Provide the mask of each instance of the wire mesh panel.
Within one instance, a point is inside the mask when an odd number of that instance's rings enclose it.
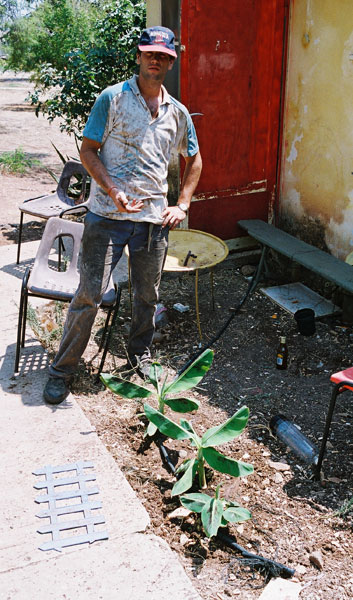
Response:
[[[105,517],[98,512],[102,507],[102,502],[90,498],[99,493],[99,488],[88,484],[96,480],[95,474],[86,470],[95,467],[91,461],[80,461],[58,466],[46,466],[33,472],[37,476],[44,476],[44,480],[36,483],[33,487],[38,490],[46,490],[46,493],[36,497],[35,502],[39,504],[48,503],[48,508],[39,512],[36,516],[40,518],[50,518],[50,523],[41,527],[37,531],[41,534],[51,534],[52,539],[43,543],[38,549],[43,550],[55,550],[60,551],[65,547],[107,539],[108,535],[107,531],[97,530],[96,526],[105,524]],[[74,515],[74,517],[65,517],[69,515]]]

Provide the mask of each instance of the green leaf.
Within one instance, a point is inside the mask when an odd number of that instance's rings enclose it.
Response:
[[[193,493],[184,495],[179,498],[183,506],[191,511],[198,513],[201,513],[205,505],[209,503],[212,499],[209,495],[202,493]]]
[[[216,535],[221,524],[223,509],[223,504],[221,500],[212,497],[210,503],[205,505],[201,513],[201,519],[204,530],[207,536],[211,537]]]
[[[150,421],[165,435],[174,439],[187,439],[191,437],[190,433],[174,422],[169,419],[164,415],[157,410],[150,406],[150,405],[145,402],[144,407],[145,414]]]
[[[174,485],[171,492],[171,496],[180,495],[187,491],[192,485],[197,471],[198,465],[198,459],[191,459],[189,462],[184,474]]]
[[[227,442],[238,437],[245,427],[247,423],[249,415],[249,408],[245,406],[241,408],[231,417],[224,423],[216,427],[214,427],[205,432],[201,441],[203,447],[207,447],[219,445]]]
[[[188,421],[184,419],[180,419],[180,424],[183,428],[191,433],[191,445],[194,446],[200,446],[200,439],[194,430],[191,423]]]
[[[168,405],[173,411],[180,413],[184,413],[191,412],[198,409],[200,404],[198,401],[192,399],[186,398],[169,398],[164,400],[164,403]]]
[[[224,519],[226,519],[226,521],[234,523],[235,522],[241,522],[247,520],[251,518],[251,514],[250,511],[245,508],[241,507],[237,507],[231,506],[226,509],[223,514]]]
[[[137,398],[145,398],[149,397],[153,393],[148,389],[133,383],[117,377],[103,372],[100,376],[101,380],[107,388],[108,388],[114,393],[126,398],[132,399]]]
[[[174,381],[165,388],[165,393],[176,393],[188,390],[196,386],[202,379],[209,369],[212,363],[214,354],[213,350],[207,349]]]
[[[158,383],[161,379],[163,373],[163,369],[160,363],[156,362],[152,362],[149,373],[149,379],[153,385],[157,388],[158,387]]]
[[[246,476],[254,472],[253,466],[249,464],[229,458],[218,452],[213,448],[203,448],[202,453],[205,459],[210,466],[214,469],[222,473],[228,474],[234,477],[239,477]]]

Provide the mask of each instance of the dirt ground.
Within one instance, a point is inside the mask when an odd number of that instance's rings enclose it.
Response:
[[[252,512],[252,519],[242,524],[229,526],[228,532],[248,551],[270,558],[296,571],[292,579],[302,585],[301,600],[345,600],[353,597],[353,578],[350,567],[353,552],[351,508],[345,515],[342,506],[352,498],[353,445],[352,440],[352,397],[349,392],[339,396],[320,482],[314,479],[312,470],[270,433],[269,420],[274,415],[283,413],[296,423],[310,440],[318,446],[322,435],[331,390],[330,375],[351,365],[353,335],[352,326],[343,322],[340,317],[327,317],[316,322],[316,334],[307,337],[298,334],[294,318],[258,290],[248,300],[213,347],[215,354],[213,365],[197,389],[186,394],[200,401],[200,409],[188,418],[198,433],[223,422],[244,404],[250,408],[249,426],[238,439],[219,448],[228,456],[253,464],[255,473],[246,478],[236,479],[215,473],[208,483],[209,494],[221,483],[221,495],[238,502]],[[268,580],[267,574],[214,539],[210,540],[205,536],[195,515],[173,516],[180,503],[170,495],[175,478],[163,466],[157,446],[144,444],[144,424],[140,403],[115,396],[94,380],[98,362],[97,347],[102,327],[102,316],[98,316],[91,341],[74,382],[73,391],[86,414],[150,514],[152,531],[164,538],[177,553],[188,574],[204,600],[225,600],[230,597],[245,600],[257,600]],[[54,126],[35,118],[24,102],[28,82],[3,76],[1,80],[0,133],[0,151],[21,147],[60,173],[60,162],[50,143],[52,139],[62,151],[75,155],[75,145]],[[160,299],[167,309],[168,323],[162,330],[153,350],[171,378],[200,347],[195,318],[194,278],[187,276],[179,278],[162,278]],[[243,297],[247,288],[244,267],[238,267],[236,260],[231,260],[215,273],[215,311],[210,305],[210,279],[206,273],[200,279],[200,312],[205,345],[216,334]],[[3,209],[0,244],[14,243],[19,216],[17,206],[25,198],[53,188],[46,171],[39,170],[22,177],[2,176],[1,197]],[[119,321],[105,366],[106,372],[123,371],[130,314],[128,290],[123,289]],[[194,454],[186,443],[167,440],[165,444],[175,464]],[[288,369],[282,371],[275,369],[276,351],[280,335],[286,335],[289,351]],[[39,225],[29,222],[26,231],[27,239],[40,235]],[[179,313],[172,307],[177,302],[190,306],[189,312]],[[46,323],[53,317],[50,307],[45,314]],[[51,342],[49,352],[54,350],[58,342]]]

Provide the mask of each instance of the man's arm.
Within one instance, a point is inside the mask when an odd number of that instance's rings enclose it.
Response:
[[[118,212],[126,212],[133,213],[140,212],[143,207],[143,202],[134,200],[129,204],[124,192],[118,189],[118,187],[114,184],[105,167],[98,156],[98,152],[101,146],[100,142],[83,137],[83,141],[81,146],[80,157],[82,163],[88,172],[102,189],[106,191],[113,200]]]
[[[170,229],[174,229],[178,224],[184,220],[186,216],[186,212],[179,208],[178,204],[184,204],[189,208],[192,197],[197,185],[201,174],[202,166],[202,161],[200,151],[197,154],[191,157],[185,157],[186,164],[179,196],[177,205],[175,206],[168,207],[163,211],[162,216],[164,219],[163,226],[169,225]]]

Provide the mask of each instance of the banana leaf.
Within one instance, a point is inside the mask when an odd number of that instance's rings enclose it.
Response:
[[[128,381],[106,373],[101,373],[100,378],[104,385],[114,393],[119,395],[125,398],[131,399],[138,398],[145,398],[149,397],[152,393],[149,389],[145,388],[134,383]]]
[[[170,407],[174,412],[183,413],[191,412],[197,410],[199,407],[200,403],[193,399],[185,398],[179,397],[181,398],[170,398],[164,399],[164,403]]]
[[[239,436],[244,429],[247,423],[249,415],[249,408],[245,406],[241,408],[231,417],[224,423],[218,426],[212,428],[206,431],[202,438],[202,446],[205,448],[222,444],[232,440]]]
[[[191,434],[176,423],[172,421],[160,412],[148,404],[146,402],[144,405],[144,410],[147,417],[164,435],[173,439],[186,439],[191,438]]]
[[[214,448],[206,447],[208,448],[203,448],[202,452],[203,456],[209,465],[216,470],[222,473],[228,474],[234,477],[239,477],[246,476],[254,472],[253,466],[250,464],[235,460],[227,457],[218,452]]]
[[[165,388],[165,393],[176,393],[188,390],[196,386],[200,382],[211,366],[213,360],[214,352],[208,348],[174,381]]]

